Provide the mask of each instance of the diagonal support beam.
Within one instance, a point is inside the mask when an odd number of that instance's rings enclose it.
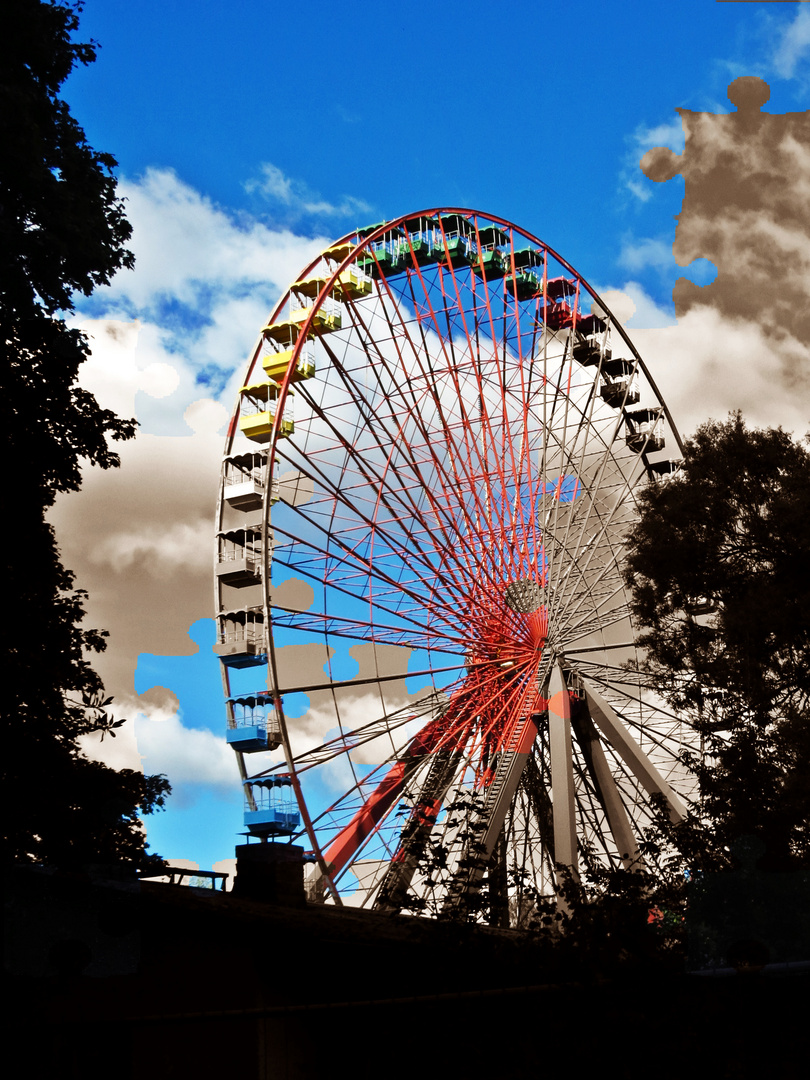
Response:
[[[688,808],[683,799],[672,789],[629,732],[625,724],[589,680],[584,679],[585,695],[591,717],[604,736],[649,794],[657,793],[663,796],[669,809],[670,820],[675,824],[687,816]]]
[[[644,866],[624,803],[609,766],[599,734],[589,713],[586,701],[582,701],[572,719],[575,735],[580,746],[621,859],[626,870],[638,870]]]
[[[571,707],[570,696],[565,683],[561,666],[557,663],[552,671],[549,686],[548,714],[555,863],[566,865],[574,880],[579,880],[577,852],[573,755],[571,729]]]

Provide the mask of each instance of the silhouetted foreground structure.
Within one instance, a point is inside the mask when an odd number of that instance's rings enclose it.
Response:
[[[7,972],[15,1043],[26,1048],[26,1065],[15,1075],[59,1077],[173,1077],[303,1078],[336,1075],[537,1077],[564,1054],[580,1076],[611,1061],[613,1076],[800,1076],[807,1051],[805,1012],[810,980],[806,969],[713,978],[675,974],[638,961],[599,966],[585,955],[552,947],[543,937],[468,925],[301,904],[289,891],[285,907],[221,892],[145,882],[115,882],[24,868],[9,877]]]

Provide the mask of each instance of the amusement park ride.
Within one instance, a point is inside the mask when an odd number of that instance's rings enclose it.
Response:
[[[485,895],[490,921],[517,926],[537,896],[553,896],[563,877],[589,865],[640,866],[639,839],[661,797],[674,820],[685,815],[683,751],[689,732],[649,691],[634,667],[640,658],[621,570],[623,545],[642,485],[662,482],[679,467],[664,448],[681,442],[653,381],[624,330],[585,280],[546,244],[505,220],[469,209],[430,209],[349,233],[307,266],[276,307],[253,350],[226,441],[219,501],[216,567],[218,643],[227,707],[228,739],[238,758],[245,793],[247,833],[264,843],[297,844],[306,849],[309,899],[396,912],[472,915]]]

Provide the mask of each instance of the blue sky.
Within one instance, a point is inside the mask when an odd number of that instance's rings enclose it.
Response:
[[[141,432],[116,477],[87,472],[84,492],[61,501],[55,513],[64,559],[90,593],[89,622],[111,629],[110,649],[98,666],[122,713],[134,721],[116,743],[94,748],[117,762],[167,772],[176,789],[169,810],[147,822],[150,842],[165,857],[190,859],[205,867],[230,857],[241,818],[241,795],[227,747],[216,660],[210,652],[210,564],[221,424],[265,314],[314,253],[351,228],[428,206],[464,205],[508,218],[549,243],[598,289],[629,297],[629,331],[662,360],[680,347],[671,292],[682,270],[670,251],[684,188],[681,177],[657,185],[640,173],[639,158],[653,145],[684,148],[676,107],[716,113],[732,111],[725,88],[738,75],[759,75],[771,84],[770,113],[803,111],[810,101],[810,6],[805,4],[596,2],[491,4],[444,2],[352,6],[311,1],[305,6],[244,0],[221,3],[87,0],[78,36],[99,41],[98,61],[70,77],[64,94],[93,147],[114,154],[134,231],[135,270],[76,306],[97,344],[85,378],[104,405],[141,420]],[[756,327],[726,327],[722,341],[746,356]],[[789,397],[774,397],[760,421],[793,423]],[[684,399],[685,431],[704,417],[694,393]],[[685,273],[701,286],[712,280],[714,269],[702,260]],[[167,687],[179,702],[179,713],[170,699],[138,700],[152,685]],[[716,391],[710,406],[721,412],[738,404],[732,392]]]
[[[646,2],[545,4],[514,2],[501,6],[496,19],[490,4],[417,2],[400,11],[389,3],[339,10],[319,0],[300,8],[269,2],[200,3],[183,0],[128,5],[90,1],[82,18],[82,33],[102,43],[96,63],[72,76],[67,95],[93,146],[113,152],[123,175],[134,180],[150,167],[172,168],[183,181],[224,208],[316,235],[328,224],[336,231],[426,205],[458,205],[489,209],[540,235],[592,279],[605,282],[636,266],[628,253],[641,239],[667,241],[682,197],[682,180],[658,187],[638,174],[639,153],[680,129],[673,108],[730,112],[725,86],[739,74],[759,74],[771,82],[770,112],[803,109],[808,94],[780,43],[802,5],[696,2],[649,6]],[[646,266],[647,282],[657,302],[667,304],[676,269]]]

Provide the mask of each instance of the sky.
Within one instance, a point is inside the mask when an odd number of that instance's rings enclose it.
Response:
[[[97,62],[72,74],[63,93],[93,148],[115,155],[137,266],[76,305],[75,321],[91,335],[93,351],[81,378],[103,406],[140,421],[138,438],[120,447],[120,470],[85,469],[83,491],[60,498],[52,515],[64,561],[89,595],[86,624],[110,631],[108,650],[94,662],[125,724],[115,740],[89,740],[85,750],[113,764],[167,774],[174,788],[167,811],[146,819],[149,844],[166,859],[210,868],[231,858],[241,829],[242,799],[234,758],[224,741],[225,717],[214,642],[212,563],[215,501],[226,421],[259,330],[285,288],[320,250],[350,229],[426,207],[463,206],[502,216],[541,238],[577,269],[621,318],[657,382],[682,435],[738,407],[754,425],[781,425],[800,436],[809,427],[810,373],[806,313],[810,291],[810,151],[806,111],[810,102],[810,4],[685,1],[675,4],[573,0],[569,4],[448,2],[338,6],[312,0],[304,8],[262,0],[116,3],[87,0],[78,37],[99,42]],[[726,89],[739,76],[758,76],[771,87],[763,121],[743,126]]]

